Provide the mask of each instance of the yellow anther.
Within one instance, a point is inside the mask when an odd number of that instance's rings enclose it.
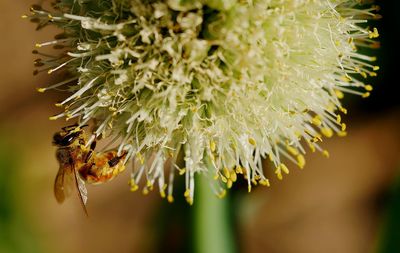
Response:
[[[326,150],[325,149],[322,153],[325,157],[329,158],[330,155],[328,151]]]
[[[362,77],[367,78],[368,77],[367,73],[363,72],[360,73],[360,74]]]
[[[179,169],[178,167],[178,171],[179,175],[184,175],[186,173],[186,169],[185,168]]]
[[[317,126],[320,126],[322,123],[321,119],[319,115],[317,115],[312,119],[312,123]]]
[[[289,174],[289,170],[286,165],[282,163],[281,165],[280,163],[280,168],[285,174]]]
[[[256,145],[256,143],[255,139],[250,137],[248,140],[249,143],[254,146]]]
[[[139,187],[136,183],[135,185],[131,185],[130,190],[132,192],[134,192],[138,190],[139,188]]]
[[[309,147],[312,152],[315,152],[316,150],[315,145],[313,143],[309,142],[308,143]]]
[[[184,193],[184,197],[188,198],[190,194],[190,190],[188,189],[186,189]]]
[[[230,174],[230,180],[231,178],[232,182],[236,182],[237,180],[237,173],[236,175],[235,171],[232,170]]]
[[[151,181],[147,180],[146,185],[147,187],[151,187],[153,185]]]
[[[268,156],[270,161],[273,161],[273,157],[272,154],[269,154]]]
[[[323,134],[327,137],[329,138],[333,136],[333,132],[334,133],[332,129],[327,127],[323,127],[325,128],[321,128],[321,130],[322,134]]]
[[[237,174],[243,174],[243,170],[241,166],[236,166],[235,170]]]
[[[143,155],[142,157],[141,153],[137,153],[136,156],[139,160],[139,162],[143,165],[145,161],[144,160]]]
[[[373,66],[373,70],[376,71],[377,71],[381,68],[378,66]]]
[[[37,44],[36,42],[35,47],[40,48],[42,47],[42,45],[38,43]]]
[[[369,31],[369,37],[370,39],[377,38],[379,37],[379,33],[377,29],[378,28],[373,28],[373,31]]]
[[[336,134],[340,137],[344,137],[347,136],[347,132],[343,131],[341,131]]]
[[[299,153],[297,149],[291,146],[287,145],[286,148],[291,154],[295,156],[299,154],[297,153]]]
[[[344,96],[343,92],[339,90],[335,90],[335,92],[336,96],[340,99],[344,98]]]
[[[23,19],[27,19],[29,17],[26,15],[21,15],[22,20]]]
[[[370,96],[370,92],[366,92],[361,96],[364,98],[366,98]]]
[[[49,69],[51,70],[47,70],[49,71],[46,73],[51,74],[55,71],[53,69]]]
[[[300,154],[300,155],[297,156],[297,165],[301,168],[299,169],[303,169],[305,165],[306,162],[304,156]]]
[[[229,190],[231,188],[233,184],[232,180],[228,180],[227,185],[227,186]]]
[[[365,90],[369,91],[372,91],[373,90],[373,86],[371,85],[365,85],[364,89],[365,87]]]
[[[264,186],[268,186],[269,188],[270,184],[270,183],[268,179],[263,179],[259,181],[260,184]]]
[[[46,88],[37,88],[36,90],[41,93],[45,92],[46,90]]]
[[[251,188],[252,188],[250,183],[249,185],[248,183],[248,192],[251,192]]]
[[[349,39],[348,37],[348,42],[349,44],[353,43],[353,39],[354,40],[351,36]]]
[[[280,169],[279,168],[275,171],[275,175],[276,174],[278,179],[281,180],[283,179],[283,177]]]
[[[371,72],[368,74],[372,77],[376,77],[377,75],[377,73],[375,72]]]
[[[347,109],[343,107],[340,107],[339,109],[342,113],[347,114]]]
[[[60,103],[58,103],[53,104],[57,107],[62,107],[64,105]]]
[[[223,183],[227,183],[227,181],[228,181],[226,177],[221,175],[221,180]]]
[[[344,131],[346,130],[346,125],[347,124],[343,123],[341,125],[341,130]]]
[[[170,203],[171,203],[175,200],[174,199],[172,195],[168,195],[167,197],[167,201]]]
[[[349,76],[342,76],[342,80],[346,82],[348,82],[352,81],[352,78]]]
[[[256,179],[252,179],[251,182],[254,183],[252,184],[256,186],[258,184]]]
[[[228,170],[229,169],[225,167],[223,170],[224,177],[225,176],[228,180],[230,177],[230,171]]]
[[[108,107],[109,111],[113,112],[117,111],[117,108],[113,107],[109,107],[109,109]]]
[[[216,144],[212,139],[210,142],[210,150],[213,152],[215,152],[216,148]]]
[[[220,174],[216,173],[213,178],[215,179],[213,180],[218,180],[219,176],[219,175]]]
[[[148,195],[149,194],[149,190],[145,187],[144,189],[143,187],[142,194],[144,195]]]
[[[50,118],[49,116],[49,120],[55,120],[59,117],[55,116],[51,116]]]
[[[193,198],[189,197],[187,197],[186,200],[189,204],[189,205],[193,205]]]
[[[217,196],[221,199],[225,197],[227,192],[225,191],[227,190],[222,190]]]
[[[131,179],[128,183],[130,186],[130,191],[133,192],[138,190],[139,188],[139,187],[136,183],[134,179]]]
[[[338,114],[336,118],[336,121],[339,125],[341,122],[341,116]]]
[[[326,108],[326,110],[330,112],[334,112],[336,109],[336,105],[333,103],[329,103]]]
[[[166,196],[165,190],[163,188],[160,192],[160,194],[161,198],[165,198]]]

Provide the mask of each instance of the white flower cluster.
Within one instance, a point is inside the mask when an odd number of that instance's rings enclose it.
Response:
[[[318,143],[324,136],[345,135],[346,124],[342,123],[340,113],[346,113],[340,102],[344,92],[368,96],[372,87],[360,81],[367,76],[374,76],[378,68],[370,63],[376,59],[356,52],[358,47],[376,47],[377,29],[367,29],[366,20],[377,18],[375,6],[361,7],[361,1],[351,0],[108,0],[63,0],[54,2],[54,12],[33,5],[31,18],[40,28],[48,24],[54,24],[65,30],[56,40],[36,45],[40,47],[51,45],[60,49],[60,55],[39,59],[35,64],[50,73],[66,68],[72,76],[64,81],[38,91],[66,87],[70,96],[57,105],[65,108],[64,112],[51,118],[77,118],[81,125],[93,119],[95,125],[92,140],[99,136],[113,136],[119,145],[119,152],[126,151],[133,165],[131,188],[136,191],[142,183],[145,194],[157,184],[162,197],[173,200],[173,182],[176,174],[184,175],[186,182],[185,196],[189,204],[193,202],[196,173],[210,178],[210,186],[222,197],[241,173],[246,178],[250,190],[252,185],[270,185],[262,164],[262,158],[270,158],[278,178],[289,171],[284,162],[290,161],[304,168],[306,149],[317,150],[328,156]],[[178,161],[183,159],[185,166],[179,168]]]

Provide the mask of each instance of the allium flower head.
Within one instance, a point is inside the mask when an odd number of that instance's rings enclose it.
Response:
[[[100,136],[112,136],[119,146],[118,150],[127,152],[127,161],[132,160],[131,189],[136,191],[141,183],[144,194],[157,185],[161,195],[172,202],[174,177],[184,174],[186,185],[185,196],[190,204],[194,201],[195,173],[210,178],[210,185],[219,196],[223,196],[240,174],[246,179],[250,190],[253,184],[269,185],[266,171],[262,166],[262,158],[269,158],[278,178],[289,171],[284,162],[294,163],[301,168],[305,167],[305,150],[319,151],[328,156],[318,143],[324,136],[345,135],[346,125],[341,122],[341,113],[346,113],[340,101],[344,93],[352,93],[367,97],[372,88],[361,81],[368,76],[374,76],[378,68],[371,63],[376,58],[357,53],[357,47],[376,47],[377,29],[367,29],[366,20],[375,17],[376,6],[361,7],[361,1],[351,0],[93,0],[84,1],[60,0],[53,3],[53,12],[38,6],[32,6],[31,20],[38,23],[40,28],[48,24],[56,25],[65,31],[53,41],[41,43],[37,47],[53,46],[60,49],[60,54],[36,61],[37,65],[50,73],[65,69],[70,73],[70,78],[38,91],[65,87],[70,96],[57,105],[65,108],[64,112],[50,118],[77,119],[82,126],[92,119],[95,126],[91,140]],[[177,162],[182,156],[185,168],[178,167]]]

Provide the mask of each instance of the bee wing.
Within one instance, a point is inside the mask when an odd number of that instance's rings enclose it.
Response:
[[[70,175],[72,174],[72,169],[67,166],[61,166],[58,171],[57,175],[55,179],[54,187],[54,191],[55,197],[58,203],[62,203],[66,200],[64,199],[69,196],[72,191],[72,187],[71,186],[73,185],[70,179],[71,179]]]
[[[86,215],[88,216],[88,213],[86,208],[87,198],[88,200],[87,194],[87,190],[84,182],[79,176],[76,170],[74,168],[74,174],[75,184],[78,191],[78,195],[82,206]]]

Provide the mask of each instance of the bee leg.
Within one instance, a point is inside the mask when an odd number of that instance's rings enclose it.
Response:
[[[111,168],[117,165],[120,161],[122,159],[126,156],[127,152],[124,152],[121,156],[117,156],[113,158],[108,161],[108,164]]]
[[[95,140],[91,143],[89,152],[87,153],[84,161],[86,162],[84,163],[88,163],[89,160],[92,156],[94,152],[94,150],[96,146],[96,142]]]
[[[96,144],[96,140],[95,140],[91,143],[90,148],[93,152],[95,148],[97,143]]]
[[[80,176],[86,181],[87,181],[88,176],[92,175],[91,170],[92,166],[93,168],[94,163],[89,163],[85,164],[80,168],[78,172],[79,172]]]

